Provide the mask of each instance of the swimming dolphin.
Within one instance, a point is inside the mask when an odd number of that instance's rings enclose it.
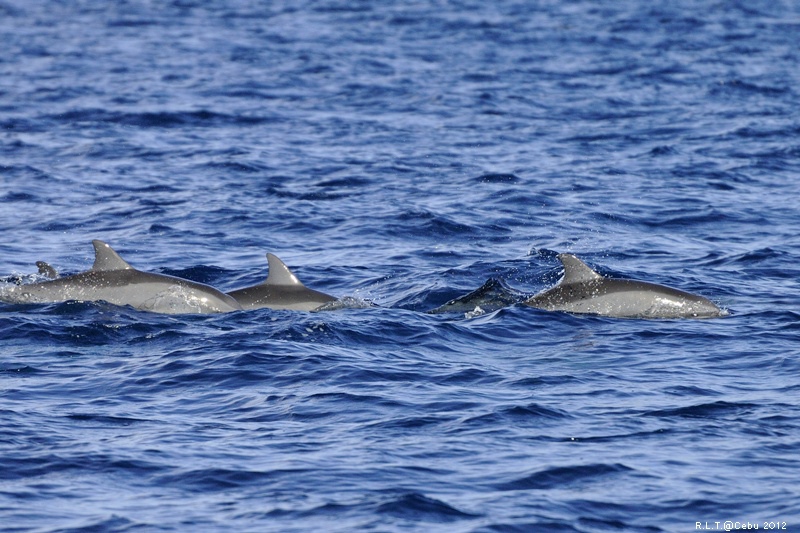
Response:
[[[268,276],[264,282],[253,286],[232,291],[226,294],[232,297],[245,309],[255,309],[264,308],[288,310],[313,311],[330,302],[337,301],[334,297],[306,287],[299,280],[279,258],[273,254],[267,252],[268,268]]]
[[[168,275],[143,272],[135,269],[125,261],[107,244],[94,239],[95,259],[92,269],[71,276],[59,277],[56,271],[45,262],[36,263],[44,275],[56,278],[44,282],[4,287],[0,290],[0,301],[11,303],[51,303],[71,300],[82,301],[102,301],[121,306],[128,305],[140,310],[166,314],[217,313],[243,309],[235,299],[207,285]]]
[[[603,277],[575,256],[570,254],[559,254],[558,257],[564,267],[564,277],[558,285],[526,300],[524,304],[545,310],[595,314],[609,317],[650,318],[707,318],[721,316],[727,314],[709,300],[703,297],[661,285],[639,281]]]
[[[491,312],[518,303],[526,297],[508,286],[502,279],[490,278],[479,288],[466,295],[453,299],[434,309],[426,312],[430,314],[437,314],[453,312],[466,313],[473,312],[478,308],[485,312]]]

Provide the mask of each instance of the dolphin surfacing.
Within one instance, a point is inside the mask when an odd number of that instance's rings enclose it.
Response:
[[[94,239],[95,259],[92,269],[74,275],[61,277],[46,262],[38,265],[42,274],[54,278],[43,282],[0,288],[0,301],[8,303],[50,303],[68,301],[103,301],[116,305],[133,307],[140,310],[168,314],[219,313],[243,309],[235,299],[207,285],[168,275],[143,272],[135,269],[124,260],[107,244]]]
[[[427,311],[428,314],[440,314],[453,312],[464,313],[471,313],[478,309],[484,312],[491,312],[520,302],[525,296],[507,285],[501,278],[489,278],[482,286],[466,295],[453,299],[434,309]]]
[[[288,310],[315,311],[325,304],[338,300],[334,297],[309,288],[302,284],[299,280],[279,258],[273,254],[267,252],[268,268],[268,276],[264,282],[253,286],[232,291],[227,294],[235,299],[244,310],[267,308],[278,310]]]
[[[559,284],[532,297],[525,301],[525,305],[546,310],[624,318],[705,318],[718,317],[727,314],[711,301],[704,297],[661,285],[639,281],[603,277],[572,254],[559,254],[558,257],[564,267],[564,275]]]

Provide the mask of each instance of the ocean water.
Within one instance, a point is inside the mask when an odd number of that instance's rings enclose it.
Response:
[[[265,252],[276,253],[310,287],[344,298],[345,309],[320,313],[262,310],[208,316],[151,314],[113,305],[73,302],[33,306],[0,304],[0,530],[10,532],[202,531],[215,532],[395,531],[492,532],[696,531],[742,528],[796,531],[800,524],[800,267],[800,4],[790,1],[473,1],[121,2],[0,0],[0,282],[36,281],[35,260],[46,260],[63,273],[83,272],[93,261],[91,239],[103,239],[140,270],[177,275],[230,290],[257,283],[267,274]],[[604,274],[656,282],[704,295],[731,312],[713,320],[641,320],[569,315],[517,306],[435,315],[425,313],[494,279],[528,295],[554,285],[560,277],[559,252],[575,253]]]

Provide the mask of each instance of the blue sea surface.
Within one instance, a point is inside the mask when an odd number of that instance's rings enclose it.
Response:
[[[800,520],[800,4],[794,1],[456,1],[370,2],[357,0],[112,2],[0,0],[0,285],[41,280],[34,262],[44,259],[66,275],[91,267],[93,239],[103,239],[139,270],[182,276],[227,291],[258,283],[267,275],[266,252],[277,254],[306,285],[348,301],[341,310],[312,313],[265,309],[216,315],[160,315],[102,303],[0,304],[0,530],[7,532],[201,531],[206,532],[406,531],[445,532],[685,532],[744,524],[797,532]],[[649,281],[701,294],[731,312],[728,317],[704,320],[644,320],[572,315],[517,305],[440,314],[425,313],[494,279],[530,295],[558,283],[561,252],[574,253],[605,275]]]

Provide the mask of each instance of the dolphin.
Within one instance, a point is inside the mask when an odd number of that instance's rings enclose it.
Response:
[[[491,312],[518,303],[526,297],[508,286],[503,280],[496,278],[490,278],[479,288],[466,295],[453,299],[434,309],[427,311],[428,314],[439,314],[452,312],[469,313],[479,308],[485,312]]]
[[[279,258],[273,254],[267,252],[268,268],[268,276],[264,282],[256,285],[228,292],[227,294],[232,297],[246,310],[264,308],[284,310],[314,311],[326,304],[338,300],[334,297],[306,287],[299,280]]]
[[[8,303],[49,303],[73,300],[80,301],[103,301],[116,305],[133,307],[140,310],[169,314],[214,313],[233,311],[243,309],[235,299],[207,285],[168,275],[143,272],[135,269],[124,260],[107,244],[99,240],[93,240],[95,259],[92,269],[74,275],[59,277],[57,272],[45,262],[38,262],[40,273],[52,279],[38,283],[11,286],[0,289],[0,301]]]
[[[712,302],[704,297],[661,285],[640,281],[603,277],[575,256],[571,254],[559,254],[558,257],[564,267],[564,275],[559,284],[526,300],[524,304],[533,307],[553,311],[564,311],[574,313],[584,313],[623,318],[705,318],[718,317],[727,314]]]

